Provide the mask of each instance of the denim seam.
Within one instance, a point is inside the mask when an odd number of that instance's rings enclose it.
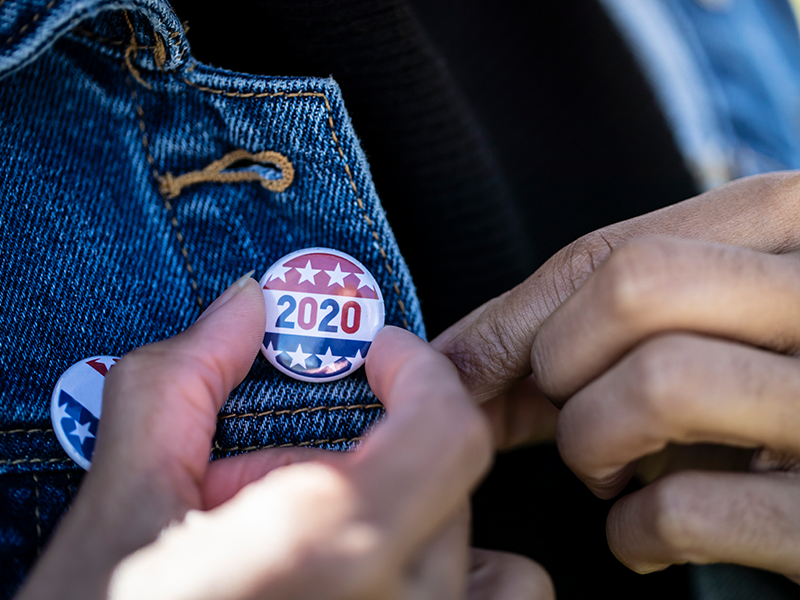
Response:
[[[222,448],[215,446],[214,451],[218,453],[243,452],[249,452],[264,449],[299,447],[308,447],[319,446],[327,444],[336,444],[360,441],[366,438],[363,436],[357,436],[359,437],[331,439],[320,439],[297,443],[275,444],[246,446],[248,447],[237,446],[226,448]]]
[[[194,293],[196,301],[201,310],[205,308],[205,302],[199,293],[199,287],[186,245],[185,240],[180,228],[173,205],[161,192],[159,184],[159,193],[167,213],[172,228],[178,241],[180,250],[184,260],[184,266],[189,276],[190,284]],[[139,126],[142,144],[147,162],[152,168],[151,172],[156,182],[160,184],[162,178],[156,166],[154,157],[152,155],[147,137],[146,125],[144,119],[144,112],[139,101],[137,93],[129,76],[125,78],[135,105],[135,109],[139,119]]]
[[[152,90],[152,85],[145,81],[140,75],[138,70],[133,63],[138,57],[138,51],[140,48],[145,49],[146,47],[139,45],[136,38],[136,33],[128,10],[125,10],[123,15],[130,32],[130,40],[124,51],[124,62],[130,74],[137,82],[148,90]]]
[[[158,58],[159,50],[158,42],[151,46],[144,46],[136,44],[135,39],[132,43],[131,39],[125,40],[102,36],[96,32],[83,27],[77,27],[71,31],[71,34],[87,40],[101,45],[106,44],[110,46],[121,46],[126,45],[126,52],[130,54],[122,53],[122,58],[126,59],[128,68],[131,68],[138,55],[138,50],[149,50],[154,52],[154,62],[158,70],[163,73],[167,72],[163,68],[165,57]],[[164,42],[161,34],[154,30],[153,34],[156,40],[160,40],[168,46],[176,39],[180,37],[181,32],[175,31],[168,36],[168,41]],[[139,76],[137,71],[137,80],[145,87],[150,88],[150,85]],[[176,56],[176,62],[180,62],[183,57],[183,50],[178,50]],[[129,25],[129,30],[133,26],[128,15],[128,11],[124,11]],[[113,51],[112,47],[106,50]]]
[[[39,480],[36,474],[33,474],[35,501],[35,507],[34,512],[35,516],[36,538],[36,546],[37,556],[41,554],[42,526],[40,508],[40,491]]]
[[[307,413],[311,413],[323,411],[331,412],[345,410],[365,410],[370,409],[383,408],[383,404],[374,403],[372,404],[362,404],[334,406],[326,406],[308,407],[296,409],[268,410],[263,412],[233,413],[218,416],[218,420],[221,421],[242,418],[257,418],[267,416],[293,415]]]
[[[50,428],[33,428],[31,429],[16,429],[0,431],[0,435],[6,435],[23,433],[27,434],[38,433],[52,433],[54,429]]]
[[[182,79],[185,84],[202,92],[229,97],[242,98],[284,97],[288,98],[305,97],[316,97],[322,99],[328,114],[328,124],[331,135],[339,155],[343,161],[343,165],[354,194],[362,216],[370,228],[372,235],[375,240],[387,271],[392,279],[392,286],[397,296],[396,302],[403,316],[402,320],[406,330],[410,327],[407,318],[407,312],[404,302],[400,299],[401,293],[399,286],[395,278],[394,271],[389,262],[388,255],[375,228],[374,222],[366,213],[366,207],[356,184],[349,164],[337,135],[331,104],[326,94],[322,92],[236,92],[203,86],[196,84],[184,76]]]
[[[67,458],[50,458],[46,459],[42,458],[25,458],[21,459],[0,459],[0,465],[9,466],[24,464],[37,464],[39,463],[48,464],[69,462],[73,459]]]
[[[56,4],[57,0],[51,0],[44,8],[43,10],[35,14],[29,22],[24,25],[16,32],[6,39],[3,45],[7,45],[11,43],[15,38],[25,32],[31,25],[35,24],[44,13],[52,8]],[[5,1],[5,0],[0,1],[0,8]]]

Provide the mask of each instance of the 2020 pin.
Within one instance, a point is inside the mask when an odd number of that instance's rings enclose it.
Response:
[[[385,314],[382,293],[376,281],[367,268],[352,256],[336,250],[325,248],[309,248],[286,255],[273,264],[260,280],[266,306],[267,319],[261,351],[273,366],[292,378],[309,382],[328,382],[347,376],[362,366],[372,341],[384,324]]]

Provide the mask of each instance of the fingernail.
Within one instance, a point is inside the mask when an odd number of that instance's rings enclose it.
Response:
[[[205,318],[218,310],[238,294],[252,277],[256,270],[252,270],[243,276],[242,276],[233,283],[201,314],[196,321],[197,322]]]

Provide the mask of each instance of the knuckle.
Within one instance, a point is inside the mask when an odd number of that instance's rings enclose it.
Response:
[[[487,373],[503,374],[509,372],[509,367],[520,362],[520,357],[526,359],[529,351],[521,347],[519,341],[524,337],[515,321],[515,315],[511,315],[497,311],[488,311],[480,336],[479,344],[481,360],[484,364],[489,366]]]
[[[779,225],[786,224],[792,229],[796,229],[798,218],[798,205],[800,205],[800,172],[782,172],[757,175],[750,178],[748,187],[752,186],[748,199],[754,198],[760,200],[758,208],[770,221]]]
[[[675,279],[672,275],[675,244],[673,240],[651,238],[634,240],[614,251],[603,266],[602,275],[598,272],[599,301],[606,305],[610,318],[633,327],[641,326],[653,317],[654,311],[675,288]]]
[[[616,246],[622,243],[623,239],[607,230],[598,230],[585,235],[566,246],[550,259],[542,269],[532,278],[538,287],[543,290],[542,302],[548,314],[552,312],[579,288],[599,266],[607,260]]]
[[[563,270],[566,275],[564,283],[570,285],[564,286],[571,292],[578,288],[595,270],[611,256],[616,246],[620,244],[622,240],[612,235],[609,231],[601,229],[585,235],[568,245],[562,252]]]
[[[446,339],[437,341],[437,345],[456,367],[464,382],[472,392],[479,393],[484,390],[497,388],[504,383],[525,375],[530,371],[529,361],[531,328],[526,322],[526,315],[508,310],[505,304],[510,296],[508,292],[484,304],[471,318],[468,326],[452,334],[445,334]]]
[[[709,503],[699,494],[694,475],[690,473],[678,473],[669,476],[653,484],[654,488],[651,492],[654,510],[652,527],[654,536],[664,547],[668,548],[674,562],[700,561],[704,555],[703,542],[706,524],[714,520],[716,515],[710,514],[717,510],[713,503]]]
[[[669,474],[636,494],[645,494],[637,503],[644,516],[641,520],[633,518],[643,527],[641,532],[627,532],[626,536],[642,535],[653,538],[659,563],[703,563],[735,555],[743,547],[776,548],[797,535],[797,514],[793,485],[790,493],[784,494],[765,493],[763,483],[694,471]],[[626,556],[627,562],[636,564],[643,556]],[[614,520],[619,524],[627,521],[618,515]]]
[[[681,400],[686,396],[680,393],[680,386],[685,384],[687,380],[686,365],[687,357],[691,356],[691,348],[687,341],[674,334],[664,334],[646,341],[626,359],[633,374],[627,379],[629,385],[633,388],[627,397],[646,417],[645,422],[662,423],[672,420],[675,416],[689,409]]]
[[[491,360],[498,374],[507,371],[509,366],[518,363],[521,356],[526,356],[525,341],[528,336],[528,329],[523,322],[527,315],[519,314],[515,311],[504,310],[503,306],[507,298],[511,297],[511,291],[491,301],[495,306],[490,305],[489,310],[484,311],[482,317],[481,337],[479,346],[481,354],[483,360]]]

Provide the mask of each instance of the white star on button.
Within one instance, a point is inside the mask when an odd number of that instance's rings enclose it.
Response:
[[[335,269],[332,271],[327,269],[325,272],[330,278],[328,286],[336,284],[342,287],[345,287],[344,279],[353,273],[343,272],[341,269],[341,265],[337,262]]]
[[[359,284],[357,289],[361,289],[363,287],[367,287],[371,289],[375,289],[373,288],[374,280],[369,272],[365,272],[360,274],[358,273],[353,273],[359,280]]]
[[[322,355],[318,354],[316,356],[320,359],[321,363],[320,368],[325,368],[339,361],[343,356],[337,356],[332,354],[331,348],[329,347],[326,353]]]
[[[359,365],[363,363],[365,359],[361,354],[360,349],[358,349],[355,356],[353,358],[349,358],[348,356],[347,360],[349,361],[353,364],[359,364]]]
[[[108,356],[101,356],[93,360],[99,363],[103,364],[108,370],[113,367],[118,359]]]
[[[270,281],[277,279],[279,279],[286,282],[286,273],[292,269],[292,267],[288,267],[281,265],[274,265],[272,269],[272,274],[270,278]]]
[[[70,433],[75,436],[79,439],[81,444],[83,444],[86,438],[94,438],[95,436],[89,431],[90,423],[81,424],[75,421],[75,429]]]
[[[268,345],[264,350],[267,357],[273,364],[277,360],[277,356],[283,353],[283,351],[274,349],[271,340]]]
[[[316,286],[315,279],[315,275],[320,272],[320,269],[313,269],[311,265],[311,261],[309,260],[304,268],[295,268],[300,274],[300,278],[298,283],[302,283],[304,281],[308,281]]]
[[[292,358],[290,368],[298,365],[302,364],[303,368],[306,368],[306,360],[312,356],[312,354],[304,352],[301,344],[298,344],[297,350],[295,352],[287,351],[285,352]]]

